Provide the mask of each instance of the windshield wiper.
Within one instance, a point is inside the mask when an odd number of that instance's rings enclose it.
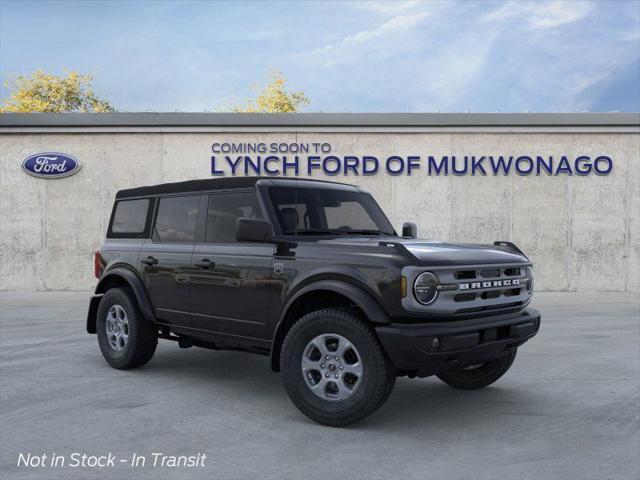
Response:
[[[355,229],[351,230],[333,229],[304,229],[306,230],[290,231],[285,232],[286,235],[390,235],[388,233],[373,229]]]
[[[341,232],[347,235],[388,235],[388,234],[379,230],[369,229],[357,229],[353,230],[345,230]]]
[[[317,229],[306,229],[304,230],[292,231],[288,231],[284,234],[291,235],[342,235],[345,233],[337,230]]]

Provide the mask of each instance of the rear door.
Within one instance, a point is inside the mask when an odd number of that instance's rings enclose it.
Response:
[[[142,271],[156,316],[160,322],[179,325],[187,325],[189,321],[189,304],[190,282],[189,273],[197,232],[198,216],[201,201],[207,198],[201,195],[178,195],[158,198],[151,239],[146,240],[140,254],[140,271]]]
[[[205,242],[196,244],[192,258],[191,289],[191,320],[194,327],[231,336],[259,338],[268,338],[268,304],[269,292],[273,290],[271,283],[272,262],[275,249],[274,244],[258,243],[240,243],[235,240],[235,227],[237,218],[264,218],[255,190],[237,191],[209,194],[206,218]]]

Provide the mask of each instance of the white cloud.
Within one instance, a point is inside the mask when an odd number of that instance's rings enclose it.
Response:
[[[375,28],[359,31],[332,43],[313,50],[303,57],[311,63],[329,67],[337,65],[367,65],[371,68],[390,58],[394,59],[391,68],[381,70],[374,75],[380,83],[387,85],[388,95],[403,97],[399,92],[413,92],[414,98],[409,106],[417,110],[441,108],[445,110],[453,105],[478,82],[486,66],[494,44],[502,28],[486,25],[479,25],[475,28],[465,28],[472,24],[477,24],[472,7],[466,9],[466,4],[455,4],[443,2],[438,4],[426,3],[428,9],[397,15]],[[457,30],[455,34],[444,26],[446,22],[458,18],[466,27]],[[397,72],[409,72],[404,75]]]
[[[551,28],[566,24],[573,23],[585,17],[591,11],[591,4],[586,2],[577,2],[579,1],[565,2],[557,0],[556,1],[543,3],[537,3],[531,6],[531,17],[528,23],[534,28]]]
[[[487,4],[459,2],[438,4],[428,3],[428,8],[386,16],[387,20],[319,45],[304,56],[304,68],[323,69],[321,77],[333,86],[340,85],[336,92],[327,87],[324,95],[334,96],[332,108],[342,108],[350,102],[368,105],[368,109],[429,111],[490,110],[518,111],[523,110],[584,110],[590,107],[596,86],[610,82],[611,71],[626,63],[635,42],[637,52],[637,32],[627,25],[617,33],[630,42],[611,51],[615,28],[608,17],[594,13],[592,9],[601,7],[590,2],[512,1],[487,8]],[[600,32],[612,32],[605,37],[593,34],[597,25]],[[386,18],[381,12],[372,18]]]
[[[500,7],[487,14],[483,16],[482,20],[489,22],[494,21],[501,21],[508,20],[522,13],[524,8],[525,8],[525,4],[520,2],[507,2]]]
[[[449,109],[468,93],[477,82],[481,82],[482,73],[487,65],[488,59],[499,33],[498,29],[488,29],[477,34],[469,33],[452,40],[448,46],[426,60],[423,66],[423,94],[441,109],[445,110]],[[418,104],[418,109],[424,109],[422,105]]]
[[[491,22],[513,20],[522,22],[532,29],[541,29],[552,28],[567,24],[573,23],[580,20],[589,14],[592,8],[592,3],[583,1],[570,1],[552,0],[554,1],[524,2],[509,2],[496,9],[483,17],[483,20]]]
[[[594,103],[599,91],[595,87],[609,83],[629,62],[629,58],[610,56],[612,57],[602,58],[599,62],[598,69],[586,76],[579,71],[577,66],[573,67],[574,73],[568,75],[564,87],[564,97],[569,109],[577,111],[589,110]]]
[[[399,39],[404,34],[413,30],[427,18],[428,14],[424,12],[418,12],[413,14],[397,15],[374,29],[361,31],[345,37],[337,43],[329,44],[311,51],[309,55],[313,58],[320,58],[327,66],[347,61],[357,56],[365,54],[368,49],[373,49],[379,54],[387,54],[394,53],[400,45]]]
[[[412,29],[424,20],[428,15],[424,12],[411,15],[400,15],[395,17],[373,30],[367,30],[359,32],[351,36],[346,37],[340,44],[344,45],[364,43],[399,32],[403,32]]]
[[[640,41],[640,29],[634,29],[629,31],[620,33],[619,38],[623,41],[628,42],[632,42],[636,43]]]
[[[407,0],[385,1],[376,1],[367,0],[363,1],[358,1],[351,4],[355,7],[374,12],[387,15],[395,15],[412,10],[424,5],[424,2],[419,0]]]

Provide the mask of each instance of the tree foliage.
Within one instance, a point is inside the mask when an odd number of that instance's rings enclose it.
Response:
[[[270,80],[257,96],[255,100],[248,100],[246,106],[233,108],[235,112],[250,113],[288,113],[297,112],[306,105],[310,103],[303,91],[295,92],[287,91],[285,87],[286,81],[285,77],[278,71],[272,72]]]
[[[58,76],[39,70],[28,76],[22,76],[6,81],[5,84],[9,90],[9,96],[3,103],[0,112],[13,112],[17,113],[38,112],[114,112],[115,110],[108,101],[98,98],[94,92],[92,86],[93,76],[80,74],[74,71],[68,72],[66,76]]]

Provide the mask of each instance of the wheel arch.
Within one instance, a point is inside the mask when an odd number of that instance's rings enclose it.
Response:
[[[309,312],[330,307],[351,307],[358,311],[370,323],[389,323],[389,317],[380,304],[375,298],[361,287],[342,280],[320,280],[311,283],[297,291],[286,304],[274,332],[271,350],[271,367],[273,371],[279,371],[280,351],[286,334],[296,321]]]
[[[125,287],[130,289],[133,293],[144,318],[148,321],[152,322],[156,321],[152,306],[143,281],[138,274],[128,268],[120,266],[111,269],[105,273],[96,286],[95,293],[91,300],[86,327],[88,333],[96,333],[97,308],[102,297],[107,291],[113,288],[120,288]]]

